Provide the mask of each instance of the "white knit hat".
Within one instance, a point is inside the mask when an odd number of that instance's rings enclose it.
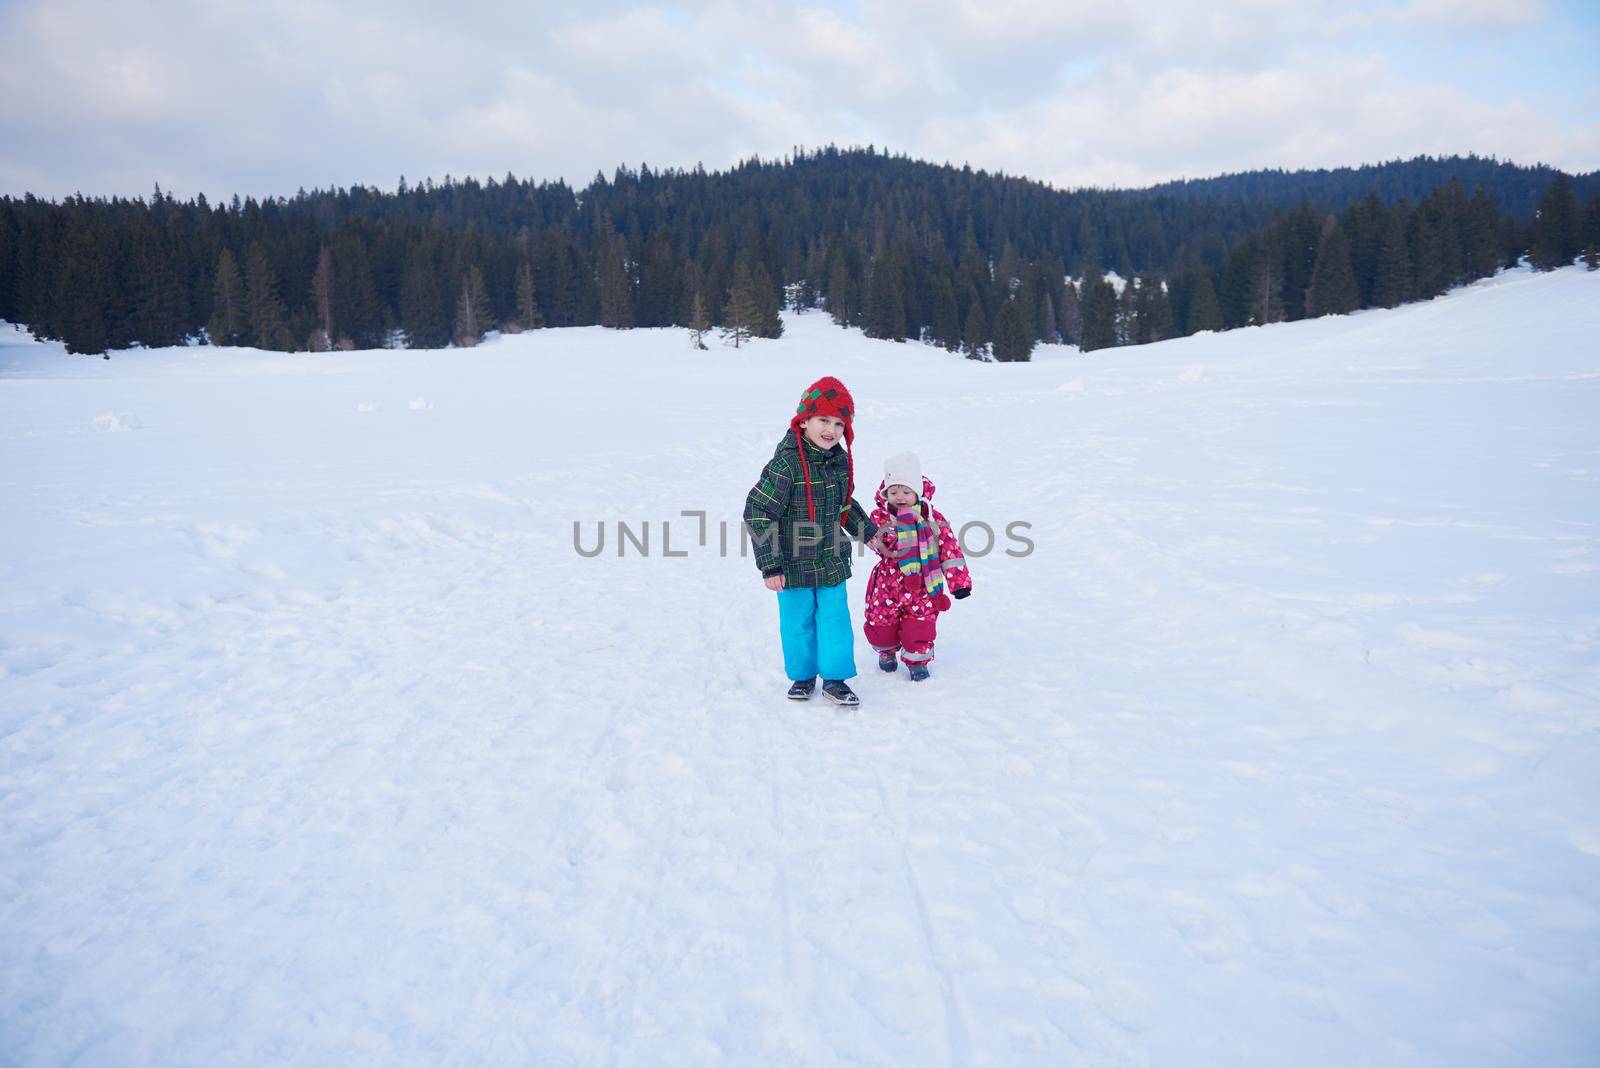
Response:
[[[885,486],[901,485],[910,489],[920,497],[923,491],[923,476],[919,458],[913,453],[907,452],[889,458],[885,463]]]

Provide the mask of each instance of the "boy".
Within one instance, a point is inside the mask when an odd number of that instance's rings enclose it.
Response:
[[[839,536],[841,530],[870,543],[880,536],[863,507],[853,499],[853,458],[843,445],[853,447],[853,399],[843,384],[831,376],[819,379],[804,392],[788,429],[747,498],[743,518],[753,540],[757,565],[767,588],[777,592],[785,670],[792,683],[787,696],[798,701],[811,698],[819,670],[823,678],[822,693],[840,705],[857,706],[859,699],[846,682],[856,675],[851,624],[845,584],[851,573],[851,543]]]

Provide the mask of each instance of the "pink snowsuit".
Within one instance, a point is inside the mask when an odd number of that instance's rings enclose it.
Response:
[[[872,570],[867,588],[865,611],[865,636],[878,653],[898,651],[907,666],[932,661],[938,611],[949,608],[949,599],[941,596],[942,604],[936,604],[927,592],[922,575],[905,575],[898,567],[903,556],[916,553],[915,544],[903,550],[887,552]],[[948,590],[963,597],[972,584],[957,537],[944,516],[928,503],[936,487],[924,476],[920,501],[910,507],[930,514],[938,529],[939,559]],[[895,529],[894,508],[886,501],[887,484],[880,484],[874,498],[876,506],[869,519],[879,529]]]

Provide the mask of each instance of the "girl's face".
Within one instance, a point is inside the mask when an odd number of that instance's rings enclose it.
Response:
[[[807,419],[802,425],[804,435],[811,443],[824,450],[829,449],[843,439],[845,421],[836,417],[818,415]]]
[[[907,507],[915,503],[918,498],[917,494],[908,487],[901,485],[892,485],[886,489],[886,498],[889,503],[897,507]]]

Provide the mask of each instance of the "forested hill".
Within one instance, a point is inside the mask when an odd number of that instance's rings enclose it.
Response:
[[[81,353],[202,338],[212,343],[289,350],[405,344],[420,349],[473,344],[488,331],[576,325],[720,327],[738,338],[780,333],[779,308],[818,308],[873,337],[934,343],[976,358],[1026,359],[1035,342],[1064,340],[1089,349],[1428,298],[1528,255],[1541,265],[1556,266],[1600,242],[1600,198],[1577,201],[1570,177],[1557,173],[1543,192],[1536,224],[1501,209],[1492,190],[1439,169],[1426,172],[1441,181],[1418,197],[1389,200],[1380,189],[1355,187],[1335,205],[1147,191],[1059,190],[1031,180],[860,149],[828,148],[775,161],[749,160],[725,172],[620,168],[576,191],[562,181],[429,179],[388,192],[361,186],[216,205],[156,192],[149,198],[0,199],[0,316]],[[1119,293],[1101,277],[1107,270],[1133,282]]]
[[[1526,224],[1532,217],[1540,200],[1558,172],[1547,165],[1523,166],[1490,158],[1469,155],[1440,157],[1419,156],[1408,160],[1330,169],[1296,170],[1269,169],[1163,183],[1132,191],[1136,195],[1204,200],[1259,201],[1284,207],[1304,202],[1325,211],[1340,211],[1352,201],[1374,193],[1387,204],[1403,199],[1418,200],[1455,178],[1469,188],[1481,187],[1495,199],[1501,211]],[[1576,197],[1583,202],[1600,193],[1600,172],[1569,174]]]

